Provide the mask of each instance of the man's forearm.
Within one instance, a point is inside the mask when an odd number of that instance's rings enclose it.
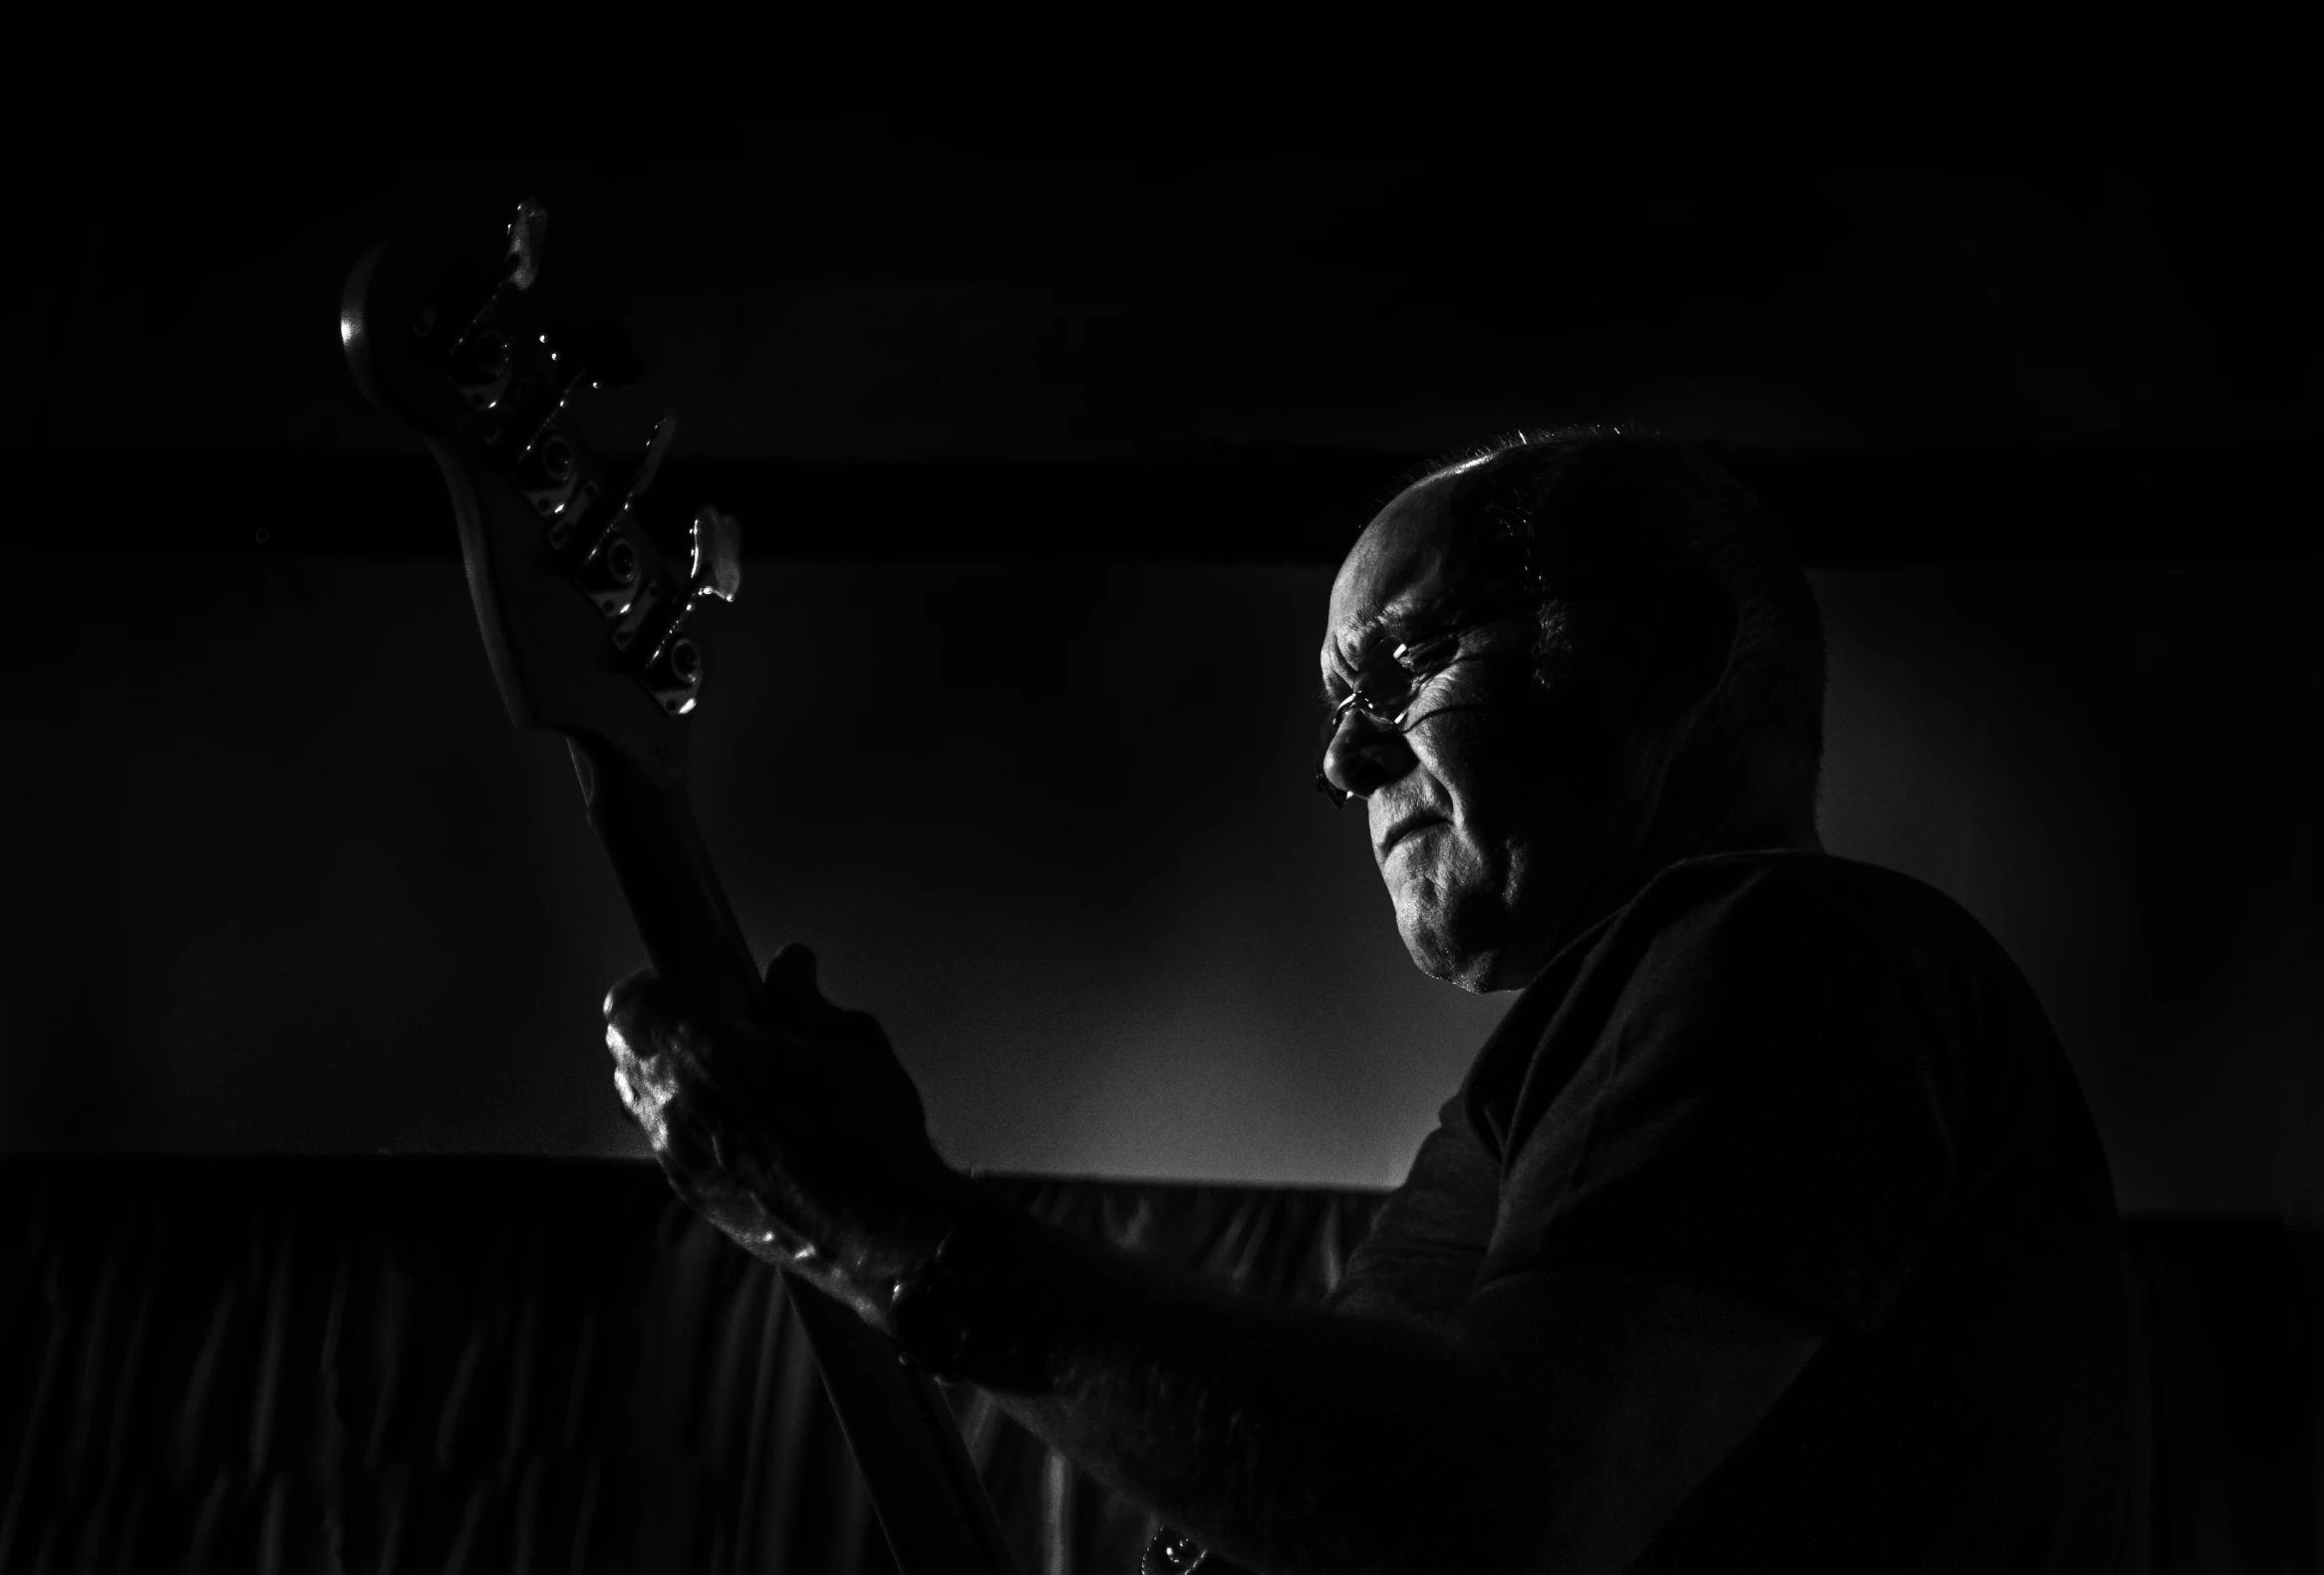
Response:
[[[1528,1477],[1538,1498],[1542,1476],[1527,1458],[1515,1408],[1481,1382],[1450,1335],[1415,1324],[1283,1307],[1236,1297],[1060,1231],[1022,1221],[1003,1225],[978,1249],[987,1260],[970,1272],[995,1291],[969,1316],[1012,1320],[1011,1334],[1033,1334],[1040,1378],[983,1375],[1008,1412],[1097,1477],[1151,1505],[1168,1521],[1229,1557],[1267,1571],[1488,1568],[1498,1564]]]

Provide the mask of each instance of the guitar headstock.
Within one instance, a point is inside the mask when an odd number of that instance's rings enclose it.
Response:
[[[686,720],[700,700],[709,660],[696,615],[709,600],[731,600],[739,581],[739,529],[730,517],[708,507],[687,521],[658,521],[648,512],[647,491],[676,429],[666,416],[639,458],[617,462],[593,448],[575,419],[575,403],[597,388],[632,381],[640,368],[618,330],[545,318],[535,298],[546,213],[521,203],[497,262],[465,267],[444,247],[411,242],[379,247],[356,265],[341,308],[342,341],[356,378],[373,401],[426,438],[449,486],[472,598],[495,678],[513,724],[554,729],[594,754],[609,746],[661,780],[683,771]]]

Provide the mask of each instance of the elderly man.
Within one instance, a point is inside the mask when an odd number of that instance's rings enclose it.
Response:
[[[1472,991],[1519,991],[1325,1309],[1259,1306],[1008,1214],[931,1149],[917,1097],[871,1020],[824,1004],[802,949],[777,956],[766,979],[777,1037],[693,1024],[643,975],[608,997],[618,1083],[680,1188],[742,1244],[801,1269],[929,1364],[990,1388],[1025,1425],[1225,1560],[1259,1571],[2111,1570],[2123,1516],[2127,1311],[2110,1175],[2075,1082],[2024,980],[1974,920],[1922,884],[1822,853],[1814,823],[1824,675],[1814,597],[1748,497],[1708,464],[1651,437],[1579,429],[1501,447],[1406,489],[1366,527],[1334,580],[1320,658],[1326,708],[1318,786],[1362,804],[1401,935],[1422,971]]]

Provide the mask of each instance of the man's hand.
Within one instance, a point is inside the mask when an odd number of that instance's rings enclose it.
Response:
[[[929,1142],[921,1100],[873,1018],[833,1007],[818,992],[812,953],[794,944],[776,955],[765,976],[765,1028],[694,1020],[649,969],[617,983],[603,1003],[617,1089],[680,1195],[746,1250],[808,1280],[885,1330],[895,1280],[925,1258],[967,1206],[974,1184],[943,1161]]]

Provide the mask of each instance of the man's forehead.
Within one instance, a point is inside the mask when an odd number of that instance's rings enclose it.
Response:
[[[1326,662],[1332,647],[1352,645],[1367,631],[1388,624],[1423,622],[1451,608],[1471,589],[1477,557],[1460,502],[1457,472],[1442,472],[1415,484],[1389,503],[1366,527],[1342,564],[1331,589],[1324,646]]]

